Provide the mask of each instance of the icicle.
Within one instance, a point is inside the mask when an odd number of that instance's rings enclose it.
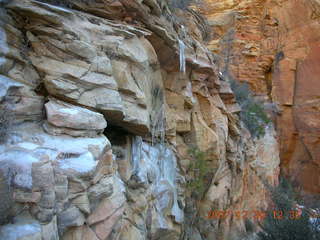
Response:
[[[8,53],[9,52],[9,48],[7,44],[7,37],[5,32],[1,27],[0,30],[0,51],[1,55],[2,56]],[[1,60],[3,58],[1,57],[0,57],[0,59],[1,61],[5,62],[3,61],[5,60]]]
[[[154,146],[156,142],[157,138],[160,138],[160,143],[163,144],[165,140],[165,117],[164,108],[164,104],[162,104],[160,108],[156,113],[155,115],[151,133],[152,137],[152,146]]]
[[[180,72],[185,73],[186,71],[186,67],[185,50],[186,46],[183,40],[179,39],[178,38],[179,46],[179,51],[180,67]],[[183,39],[185,39],[187,34],[186,33],[185,27],[182,25],[180,25],[181,28],[180,37]]]
[[[133,174],[137,174],[139,171],[139,164],[141,157],[142,139],[140,136],[136,136],[133,141],[132,146],[132,166]]]
[[[182,37],[185,38],[186,38],[186,34],[187,36],[186,31],[184,25],[181,25]]]
[[[65,13],[70,14],[72,13],[72,11],[66,8],[50,4],[42,2],[37,2],[37,4],[43,5],[48,7],[52,9],[53,10],[57,11],[61,11]]]
[[[136,137],[133,139],[132,152],[132,157],[133,173],[138,177],[141,182],[151,184],[151,190],[157,198],[155,204],[157,210],[159,215],[159,224],[165,228],[167,228],[167,221],[163,209],[171,206],[171,211],[170,215],[174,216],[176,222],[182,223],[184,217],[183,213],[178,204],[178,195],[176,182],[177,172],[177,160],[173,151],[164,144],[157,143],[153,146],[143,141],[141,137]]]
[[[180,72],[185,73],[186,71],[186,66],[185,51],[186,46],[185,45],[183,41],[179,39],[178,38],[179,45],[179,49],[180,65]]]
[[[152,119],[151,133],[152,137],[152,146],[154,146],[160,139],[160,144],[163,144],[165,141],[165,131],[166,127],[165,110],[165,100],[163,92],[163,90],[158,86],[154,88],[152,103],[154,109],[152,115],[151,119]]]

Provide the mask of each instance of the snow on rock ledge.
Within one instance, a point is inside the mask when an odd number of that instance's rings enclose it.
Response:
[[[49,99],[51,100],[45,104],[48,122],[51,126],[51,129],[48,125],[44,128],[50,133],[55,132],[49,130],[57,128],[58,132],[60,127],[60,133],[65,133],[73,136],[77,136],[88,135],[88,136],[100,133],[107,127],[107,123],[102,114],[77,106],[53,99]]]

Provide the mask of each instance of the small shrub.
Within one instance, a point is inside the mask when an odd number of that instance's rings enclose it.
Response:
[[[294,208],[296,200],[295,197],[296,195],[291,186],[285,179],[281,179],[279,186],[271,189],[271,197],[274,204],[274,209],[278,211],[282,211],[283,217],[279,219],[274,217],[273,212],[274,211],[270,211],[262,225],[261,224],[262,231],[258,233],[258,239],[261,240],[316,240],[320,239],[320,235],[319,224],[310,222],[310,216],[306,208],[303,208],[300,217],[293,218],[289,211],[298,211]]]
[[[208,181],[207,182],[207,177],[210,171],[210,167],[208,166],[208,162],[207,162],[205,153],[196,148],[194,148],[189,150],[190,155],[191,154],[192,158],[192,162],[189,167],[193,174],[193,178],[191,182],[188,183],[188,187],[191,191],[193,193],[199,198],[201,198],[206,190],[207,185]]]
[[[262,137],[265,133],[265,127],[272,121],[268,117],[265,111],[262,103],[254,99],[247,83],[238,83],[234,80],[230,80],[230,85],[235,95],[237,101],[240,105],[242,110],[240,114],[240,118],[244,123],[250,132],[253,137]]]
[[[262,105],[263,104],[252,101],[247,101],[247,103],[242,105],[241,104],[242,110],[241,114],[240,112],[240,117],[242,121],[243,121],[250,132],[254,137],[257,137],[264,136],[265,132],[265,127],[270,121],[263,109]]]

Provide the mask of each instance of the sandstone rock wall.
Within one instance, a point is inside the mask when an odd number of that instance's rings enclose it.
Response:
[[[1,3],[0,26],[0,79],[1,127],[5,134],[1,134],[0,157],[0,239],[12,240],[35,239],[96,240],[189,239],[224,239],[232,233],[246,232],[244,220],[229,216],[223,220],[208,220],[206,216],[211,209],[257,210],[267,207],[268,196],[265,184],[275,184],[277,180],[279,159],[277,145],[272,127],[268,128],[264,139],[254,140],[239,120],[237,114],[239,108],[227,81],[218,74],[219,70],[212,55],[204,46],[201,22],[194,13],[175,12],[163,1],[125,1],[66,1],[62,7],[59,1],[12,0]],[[194,172],[189,166],[194,160],[188,150],[195,147],[205,153],[210,175],[207,180],[207,190],[203,198],[195,197],[188,187]],[[186,73],[181,72],[179,66],[186,61]]]
[[[282,172],[285,176],[290,177],[293,182],[306,195],[310,194],[314,196],[319,193],[318,163],[319,155],[317,150],[319,139],[319,125],[317,69],[318,60],[317,56],[319,39],[319,21],[318,17],[319,7],[319,1],[299,1],[291,0],[279,1],[253,0],[231,1],[213,1],[207,0],[204,12],[212,28],[214,39],[208,43],[208,47],[214,52],[218,54],[220,65],[224,68],[225,72],[241,82],[248,82],[255,93],[268,101],[273,102],[275,106],[277,131],[279,136]]]
[[[318,200],[316,196],[320,193],[319,182],[319,161],[320,157],[318,148],[319,146],[320,127],[319,118],[319,95],[318,66],[319,58],[317,53],[319,50],[319,21],[318,17],[319,5],[319,1],[286,1],[278,3],[272,7],[271,12],[279,21],[279,34],[281,41],[283,57],[275,71],[273,83],[273,91],[274,101],[279,102],[282,106],[282,114],[278,119],[277,123],[281,139],[280,149],[283,160],[282,167],[284,173],[292,178],[306,195],[310,195],[311,199]]]
[[[271,95],[272,85],[270,76],[279,44],[277,40],[278,35],[278,24],[276,20],[269,12],[268,5],[265,0],[249,0],[227,1],[219,1],[219,2],[207,0],[203,12],[207,18],[212,30],[213,39],[208,44],[208,48],[215,53],[216,53],[224,74],[230,73],[232,77],[241,82],[245,82],[249,83],[253,91],[258,95],[266,99]]]

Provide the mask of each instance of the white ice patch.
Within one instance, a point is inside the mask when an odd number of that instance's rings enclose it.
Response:
[[[9,78],[5,76],[1,75],[0,76],[0,101],[6,96],[7,92],[10,87],[19,87],[23,86],[23,85],[17,82],[16,82]]]
[[[81,154],[88,152],[90,146],[95,146],[100,153],[106,145],[110,144],[107,138],[103,136],[100,136],[96,138],[76,138],[66,135],[54,136],[43,133],[33,132],[33,137],[34,141],[38,142],[43,149],[47,148],[48,149],[56,150],[58,152],[70,153]]]
[[[60,112],[68,114],[73,115],[79,114],[79,111],[76,109],[67,108],[63,108],[59,110],[61,111]]]
[[[5,167],[7,172],[13,171],[18,173],[16,177],[14,178],[16,183],[24,187],[30,188],[32,185],[32,180],[31,171],[32,163],[44,158],[48,158],[52,161],[57,161],[62,169],[72,169],[78,172],[83,173],[90,171],[96,167],[97,159],[100,155],[105,147],[110,144],[108,140],[105,136],[101,136],[94,138],[75,138],[65,135],[57,136],[53,136],[45,133],[39,125],[33,124],[24,124],[20,125],[17,125],[13,133],[10,137],[15,136],[15,141],[11,141],[7,144],[7,148],[2,150],[7,152],[0,152],[0,163],[4,163],[0,167],[1,168]]]
[[[23,142],[18,144],[15,146],[22,148],[26,150],[34,150],[40,146],[38,145],[33,143],[27,142]]]
[[[0,169],[2,170],[9,182],[12,182],[19,187],[31,189],[32,187],[32,163],[37,162],[38,162],[38,159],[31,156],[28,152],[15,150],[17,151],[15,151],[5,152],[1,154],[0,155]]]
[[[29,222],[23,223],[8,224],[0,227],[0,239],[7,240],[18,240],[23,238],[24,239],[33,239],[32,236],[36,234],[40,236],[41,236],[41,227],[39,223],[38,222],[29,220]]]
[[[158,163],[158,158],[159,154],[158,149],[149,145],[144,142],[143,142],[141,137],[136,137],[133,143],[132,154],[133,174],[137,175],[142,182],[155,181],[153,180],[159,181],[160,179],[160,173]]]
[[[179,52],[180,68],[180,72],[185,73],[186,71],[186,66],[185,51],[186,46],[185,45],[183,41],[179,39],[178,38],[179,46]]]
[[[88,152],[88,153],[82,155],[78,157],[71,158],[67,158],[59,161],[59,167],[63,169],[71,169],[76,171],[80,173],[86,173],[91,171],[94,170],[97,164],[97,163],[91,153]]]
[[[171,215],[175,217],[175,222],[182,222],[184,217],[183,211],[179,207],[177,202],[178,198],[177,194],[176,177],[177,165],[175,155],[169,148],[162,144],[158,144],[154,146],[142,141],[141,137],[136,137],[132,146],[132,159],[133,173],[139,178],[141,182],[147,183],[149,182],[152,186],[154,194],[158,197],[156,206],[160,215],[164,214],[160,211],[171,206]],[[160,219],[159,224],[165,227],[165,219]]]
[[[48,7],[50,9],[58,11],[58,12],[61,11],[65,13],[69,13],[68,14],[72,13],[72,11],[68,9],[61,7],[53,5],[50,4],[37,1],[36,1],[39,5],[43,5]]]

